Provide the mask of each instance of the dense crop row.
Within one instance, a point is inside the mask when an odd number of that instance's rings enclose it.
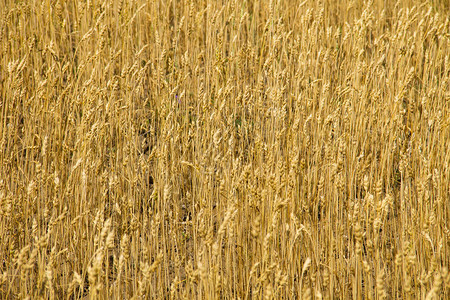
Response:
[[[3,1],[0,5],[0,298],[84,299],[168,298],[201,299],[388,299],[449,298],[450,292],[450,11],[446,1],[276,1],[135,0],[75,1]]]

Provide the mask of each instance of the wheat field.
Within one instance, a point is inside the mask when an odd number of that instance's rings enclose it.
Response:
[[[241,0],[237,1],[175,0],[74,0],[20,1],[2,0],[0,10],[0,299],[449,299],[450,291],[450,8],[448,1],[335,1]]]

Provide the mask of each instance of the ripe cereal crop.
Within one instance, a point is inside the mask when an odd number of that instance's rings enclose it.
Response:
[[[3,0],[0,4],[0,299],[450,299],[450,8],[448,1],[391,0],[355,1],[232,0],[228,1],[184,0],[135,0],[21,1]]]

